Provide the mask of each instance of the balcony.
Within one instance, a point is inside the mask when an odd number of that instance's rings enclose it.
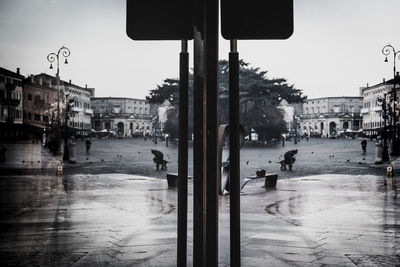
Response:
[[[369,113],[369,108],[362,108],[361,110],[361,114]]]
[[[14,106],[18,106],[20,104],[21,100],[17,99],[5,98],[0,98],[0,103],[4,105]]]
[[[93,110],[91,109],[85,109],[85,111],[84,112],[88,114],[93,115]]]
[[[71,107],[71,111],[74,112],[84,112],[84,109],[82,108],[77,107],[73,106],[75,107]]]
[[[6,83],[5,88],[7,89],[5,90],[12,91],[16,89],[16,85],[10,83]]]
[[[383,110],[382,109],[382,107],[378,106],[374,106],[376,107],[373,107],[372,106],[371,111],[375,111],[375,112]]]

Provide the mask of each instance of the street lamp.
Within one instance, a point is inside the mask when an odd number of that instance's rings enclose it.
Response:
[[[396,72],[396,58],[400,58],[400,51],[396,51],[394,47],[392,45],[388,44],[389,45],[384,46],[382,50],[382,52],[385,56],[385,62],[388,62],[387,56],[391,54],[393,54],[393,86],[392,90],[393,104],[392,128],[393,130],[392,151],[392,155],[396,156],[399,155],[399,149],[398,147],[399,143],[398,136],[399,138],[398,130],[396,126],[396,104],[397,100],[395,84]]]
[[[47,59],[51,64],[50,65],[50,69],[53,69],[52,63],[56,60],[57,68],[56,76],[57,82],[57,89],[58,93],[57,98],[57,130],[56,134],[57,142],[57,150],[59,150],[60,146],[60,125],[61,127],[60,118],[60,82],[59,69],[59,65],[60,55],[64,57],[65,59],[64,64],[68,64],[67,58],[70,54],[70,50],[66,47],[62,46],[58,51],[57,53],[52,53],[48,54]],[[65,155],[66,151],[68,151],[68,145],[66,142],[64,145],[64,155],[63,159],[66,160],[68,159],[68,155]]]
[[[298,127],[297,122],[298,118],[294,112],[293,116],[294,126],[295,137],[294,135],[294,144],[297,144],[298,142],[297,135],[298,131]]]
[[[387,130],[386,126],[387,112],[386,99],[386,95],[385,93],[384,98],[380,98],[376,99],[381,103],[382,107],[384,123],[383,133],[382,136],[383,140],[382,155],[382,161],[386,162],[389,161],[389,156],[387,142]]]

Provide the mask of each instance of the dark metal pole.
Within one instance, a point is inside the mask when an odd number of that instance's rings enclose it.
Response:
[[[204,50],[203,27],[204,14],[203,13],[203,0],[197,0],[195,3],[196,16],[194,30],[194,72],[193,113],[193,133],[194,137],[193,144],[193,174],[194,178],[193,185],[193,267],[203,267],[205,263],[205,216],[204,177],[204,171],[203,167],[204,161],[204,143],[203,128],[204,120],[203,111],[204,113],[203,103],[204,95],[203,97],[204,79]]]
[[[218,40],[219,0],[204,0],[205,5],[204,12],[204,37],[205,79],[205,92],[206,122],[206,149],[205,153],[206,159],[206,180],[205,178],[206,186],[206,266],[211,267],[218,266],[218,205],[219,197],[217,177],[218,177],[217,159],[218,143]]]
[[[400,51],[396,51],[394,47],[392,45],[388,44],[389,45],[384,46],[382,50],[382,53],[386,56],[385,58],[385,62],[388,62],[387,57],[390,53],[393,53],[393,85],[392,92],[393,102],[392,109],[393,107],[392,122],[392,149],[391,153],[394,157],[395,156],[399,155],[399,142],[398,138],[399,138],[397,123],[396,114],[396,101],[397,103],[396,85],[395,81],[396,75],[396,58],[399,57],[400,59]]]
[[[240,210],[240,129],[239,106],[239,55],[237,51],[237,40],[231,40],[231,51],[229,54],[229,163],[229,174],[230,196],[230,266],[235,267],[241,266],[241,251]]]
[[[383,142],[382,157],[382,161],[386,162],[390,160],[389,157],[387,142],[387,133],[386,122],[387,116],[386,109],[387,111],[386,102],[386,93],[382,101],[383,116],[384,120],[383,138]]]
[[[179,177],[178,182],[178,225],[177,258],[178,266],[186,267],[187,263],[187,211],[188,213],[187,205],[188,185],[187,181],[188,171],[188,101],[189,65],[189,59],[187,49],[187,40],[182,40],[182,47],[180,55],[180,71],[179,94],[179,142],[178,165],[178,173]]]
[[[68,97],[70,95],[66,95],[66,106],[65,117],[64,134],[64,150],[63,159],[64,161],[68,161],[69,160],[68,139],[68,115],[70,107]]]
[[[297,144],[297,120],[295,114],[293,115],[294,123],[294,134],[295,132],[294,140],[294,144]],[[322,128],[321,130],[321,135],[322,133]]]

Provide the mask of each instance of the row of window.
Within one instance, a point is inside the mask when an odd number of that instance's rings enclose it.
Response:
[[[320,114],[321,112],[321,111],[320,107],[317,107],[316,109],[313,107],[309,108],[305,108],[305,114],[315,114],[313,113]],[[330,110],[330,113],[337,113],[342,112],[344,111],[339,107],[341,106],[334,106],[334,108]],[[343,110],[345,111],[346,112],[350,112],[350,113],[354,112],[353,108],[354,108],[353,106],[349,106],[348,109]],[[326,112],[326,108],[324,105],[322,108],[322,112]],[[359,106],[359,111],[362,107],[363,106]]]
[[[22,81],[20,80],[14,79],[8,78],[10,77],[5,78],[5,77],[0,75],[0,83],[5,83],[5,82],[9,84],[13,84],[17,86],[21,86],[20,87],[22,86]]]
[[[0,104],[0,118],[5,119],[5,117],[11,118],[19,120],[20,119],[22,119],[21,114],[21,110],[20,108],[8,107],[2,107]]]
[[[88,129],[91,128],[91,125],[86,123],[81,122],[69,121],[69,126],[73,127],[78,128]]]
[[[376,127],[380,127],[384,126],[384,122],[382,121],[376,121],[378,122],[373,122],[363,123],[364,130],[365,129],[367,129]]]
[[[49,122],[49,118],[48,116],[35,113],[34,112],[33,117],[31,112],[23,112],[23,118],[24,120],[28,120],[41,121],[49,123],[47,122]]]
[[[139,109],[136,107],[134,107],[133,112],[133,114],[144,114],[148,114],[148,108],[144,108],[140,107]],[[116,106],[115,105],[111,111],[111,113],[123,113],[123,111],[120,107]],[[99,109],[99,113],[107,113],[106,107],[102,106]],[[92,106],[92,109],[98,111],[98,108],[96,106]],[[128,113],[130,113],[129,111]],[[143,112],[144,110],[144,113]]]

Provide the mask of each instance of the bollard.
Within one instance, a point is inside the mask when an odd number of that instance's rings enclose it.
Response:
[[[69,158],[69,162],[72,163],[76,163],[76,144],[75,139],[72,135],[68,141],[68,146]]]
[[[56,174],[58,176],[62,176],[63,174],[63,167],[62,163],[58,163],[57,165],[57,169]]]
[[[376,142],[376,149],[375,164],[381,164],[383,163],[382,158],[382,145],[379,141],[377,144]]]
[[[392,178],[394,175],[393,165],[389,162],[389,164],[387,166],[386,177],[388,178]]]

